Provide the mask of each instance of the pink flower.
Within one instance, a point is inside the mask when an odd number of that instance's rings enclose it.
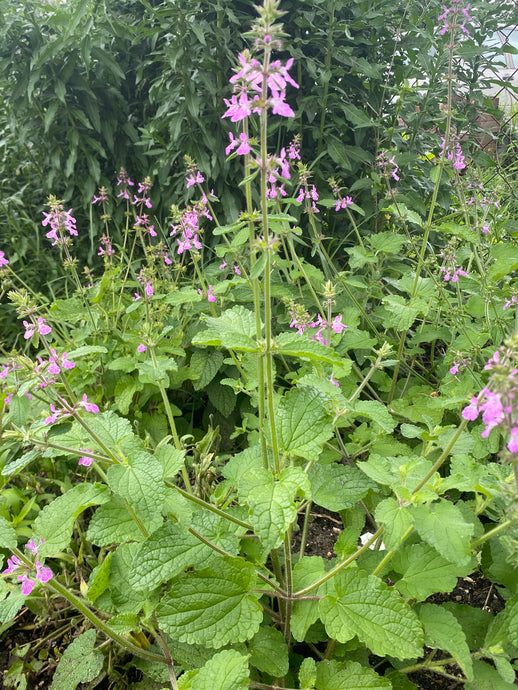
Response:
[[[87,411],[96,414],[100,411],[97,405],[88,402],[86,393],[83,396],[83,400],[78,403],[81,407],[82,407]]]
[[[85,466],[90,466],[93,462],[93,458],[92,458],[88,456],[82,456],[78,461],[78,465]],[[87,450],[89,449],[80,448],[80,451],[87,453],[91,453],[93,451]]]
[[[146,295],[151,296],[153,296],[154,292],[153,285],[151,281],[149,281],[146,283],[145,290]]]
[[[227,156],[232,151],[237,147],[236,153],[240,155],[244,155],[249,154],[251,150],[246,133],[240,133],[239,139],[234,138],[232,132],[229,132],[230,144],[226,147],[225,152]]]
[[[41,562],[38,561],[35,563],[36,567],[36,579],[43,583],[49,581],[53,576],[52,570],[48,567],[42,566]]]
[[[8,567],[3,571],[1,572],[4,574],[8,574],[12,573],[18,568],[20,563],[21,563],[20,559],[15,555],[11,556],[13,557],[8,558],[7,563],[8,563]]]
[[[187,180],[186,188],[188,188],[196,184],[196,183],[200,184],[204,182],[204,178],[200,171],[196,171],[196,177],[195,175],[191,173],[187,179],[186,182]]]
[[[342,316],[340,315],[335,317],[333,321],[331,326],[332,330],[336,333],[341,334],[343,330],[344,330],[349,327],[348,326],[342,323]]]
[[[0,251],[0,266],[8,265],[9,263],[9,262],[5,257],[5,255],[3,251]]]
[[[32,591],[35,585],[35,581],[30,579],[27,573],[25,572],[18,576],[18,580],[21,581],[21,591],[23,595],[29,595]]]
[[[26,329],[24,334],[24,338],[27,339],[31,338],[34,334],[35,330],[36,327],[32,324],[31,324],[24,320],[23,323]]]
[[[511,430],[510,439],[507,446],[509,451],[512,453],[517,453],[518,451],[518,427],[513,427]]]
[[[330,381],[332,384],[338,387],[340,386],[339,382],[335,381],[333,375],[334,374],[331,374]]]
[[[142,353],[146,351],[147,349],[146,345],[142,343],[140,343],[137,348],[137,352]]]

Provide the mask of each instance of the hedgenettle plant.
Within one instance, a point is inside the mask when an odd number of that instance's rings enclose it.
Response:
[[[271,149],[276,130],[295,115],[289,104],[292,60],[277,59],[284,38],[278,0],[265,0],[238,65],[223,117],[232,124],[226,155],[242,165],[246,208],[235,223],[220,226],[202,172],[189,160],[186,183],[200,197],[184,209],[173,207],[168,228],[151,219],[150,179],[136,185],[124,170],[118,175],[118,197],[126,208],[121,247],[112,238],[107,190],[96,196],[106,228],[99,249],[105,272],[98,282],[89,272],[83,285],[72,250],[76,221],[57,199],[51,199],[43,222],[48,240],[62,253],[71,297],[46,304],[27,287],[9,292],[24,326],[25,353],[13,353],[3,366],[2,478],[33,482],[34,497],[18,512],[0,507],[0,544],[7,562],[0,585],[0,622],[9,623],[26,603],[48,617],[63,598],[82,616],[82,629],[58,662],[52,687],[67,688],[113,675],[115,663],[103,654],[107,639],[121,654],[120,661],[143,671],[150,687],[185,690],[413,688],[409,675],[424,668],[474,687],[482,679],[512,688],[518,643],[518,578],[510,571],[516,562],[516,432],[514,338],[504,342],[505,311],[511,304],[506,278],[518,265],[515,247],[506,247],[507,255],[475,243],[463,222],[434,225],[437,197],[446,176],[458,184],[463,155],[447,111],[442,144],[431,172],[430,212],[425,222],[403,204],[394,185],[401,177],[396,154],[389,150],[374,163],[379,182],[388,188],[384,215],[393,219],[387,230],[363,239],[354,219],[363,212],[336,180],[329,181],[334,198],[321,199],[300,156],[297,138],[284,150]],[[446,592],[479,567],[503,586],[507,605],[497,616],[458,604],[425,602],[433,593]],[[477,280],[469,277],[477,267],[484,285],[488,255],[495,285],[491,306],[504,315],[484,341],[463,312],[454,324],[454,338],[437,330],[456,305],[479,318],[479,302],[466,300],[458,285],[464,280],[477,298]],[[320,217],[326,208],[346,216],[356,236],[347,271],[337,267],[326,250]],[[341,514],[343,526],[331,559],[305,554],[313,505]],[[453,364],[429,385],[417,345],[432,342],[445,346]],[[441,19],[450,35],[450,65],[456,31],[466,26],[468,7],[455,2]],[[490,340],[500,347],[490,361],[491,378],[486,387],[470,363]],[[472,247],[461,267],[443,233]],[[304,225],[322,270],[303,258]],[[209,249],[203,233],[209,222],[224,243]],[[17,281],[7,258],[0,252],[2,281]],[[442,261],[425,261],[434,228],[441,239],[432,249]],[[408,241],[414,260],[401,269],[401,250]],[[363,273],[378,286],[368,304]],[[496,463],[501,430],[508,452]],[[481,414],[484,427],[467,428]],[[379,275],[391,289],[379,293]],[[465,202],[458,214],[466,218],[470,206]],[[202,414],[209,401],[213,414]]]

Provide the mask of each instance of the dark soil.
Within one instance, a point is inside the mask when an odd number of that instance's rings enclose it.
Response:
[[[61,618],[49,623],[41,622],[27,609],[23,609],[12,626],[0,638],[0,688],[17,687],[4,684],[3,679],[6,672],[20,657],[20,653],[16,651],[27,646],[24,658],[27,682],[27,690],[44,690],[51,686],[52,678],[58,659],[73,638],[80,630],[75,630],[74,625],[78,623],[78,619],[65,620]],[[460,578],[455,588],[451,593],[434,595],[426,601],[438,604],[447,601],[465,604],[488,611],[494,615],[503,609],[505,603],[495,586],[480,573],[476,572],[465,578]],[[341,531],[341,524],[340,516],[323,509],[319,509],[312,514],[312,519],[309,525],[305,555],[319,555],[329,559],[334,556],[333,547]],[[419,690],[459,690],[464,687],[462,681],[456,682],[451,678],[445,678],[429,671],[409,674],[409,678]],[[97,690],[107,690],[111,685],[105,677],[97,686]],[[456,666],[444,668],[451,675],[460,677],[460,672]],[[300,531],[294,535],[294,549],[300,549]],[[37,669],[31,672],[30,668],[37,658],[44,659],[43,664],[36,662]],[[133,671],[131,682],[141,679]],[[88,684],[78,686],[78,690],[86,690]],[[121,675],[129,682],[129,678],[123,671]],[[435,657],[441,659],[440,653]]]

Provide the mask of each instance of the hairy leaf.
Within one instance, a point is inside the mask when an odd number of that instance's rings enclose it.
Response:
[[[96,629],[90,629],[83,633],[78,637],[67,647],[56,668],[51,687],[51,690],[74,690],[79,683],[87,683],[95,678],[101,671],[103,664],[103,653],[94,649],[96,638]]]
[[[164,631],[181,642],[200,644],[213,648],[219,648],[230,642],[242,642],[253,637],[259,628],[262,618],[262,609],[257,600],[258,595],[250,593],[255,584],[255,571],[251,564],[239,559],[221,558],[216,571],[209,568],[183,574],[171,583],[169,591],[159,604],[156,613],[159,624]]]
[[[320,454],[323,443],[331,437],[333,429],[330,417],[326,409],[327,398],[319,391],[312,387],[293,388],[284,396],[279,404],[277,414],[279,438],[282,449],[288,453],[309,459],[313,459]]]

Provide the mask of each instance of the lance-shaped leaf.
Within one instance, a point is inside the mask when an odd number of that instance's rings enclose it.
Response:
[[[421,537],[450,562],[465,565],[471,560],[471,551],[470,542],[474,528],[473,523],[466,522],[460,509],[455,505],[446,500],[441,500],[433,503],[410,507],[415,526]]]
[[[319,604],[320,617],[324,623],[327,633],[337,641],[345,643],[357,635],[360,641],[367,645],[374,654],[381,656],[391,656],[402,659],[419,657],[422,652],[423,642],[423,632],[417,616],[395,591],[388,589],[381,580],[356,569],[348,569],[334,577],[336,595],[327,595]]]
[[[256,327],[255,316],[253,312],[239,305],[227,310],[220,317],[214,318],[212,317],[206,318],[208,329],[196,334],[193,340],[193,344],[219,346],[235,350],[254,352],[259,350],[257,343],[254,339],[256,332]]]
[[[112,465],[108,471],[108,482],[113,492],[125,499],[135,512],[137,517],[141,522],[144,530],[151,532],[158,528],[163,522],[161,513],[166,494],[166,487],[162,480],[163,470],[159,461],[149,454],[142,452],[131,458],[131,465]]]
[[[277,417],[279,439],[282,450],[290,454],[313,460],[321,451],[323,443],[333,435],[333,428],[330,416],[326,408],[327,397],[315,388],[311,387],[292,388],[279,402]]]
[[[71,488],[63,495],[56,498],[41,511],[35,520],[33,528],[35,536],[44,539],[44,543],[40,546],[38,555],[42,557],[54,555],[68,546],[72,533],[75,519],[85,510],[89,507],[102,504],[108,501],[110,497],[109,489],[105,485],[84,483]]]
[[[169,591],[159,604],[156,613],[161,629],[175,639],[192,644],[201,644],[213,648],[219,648],[230,642],[242,642],[253,637],[259,629],[262,618],[262,609],[257,600],[258,596],[249,591],[255,586],[256,576],[252,564],[236,558],[220,558],[217,569],[205,569],[182,574],[172,582]]]
[[[424,627],[425,635],[425,644],[432,649],[437,648],[449,652],[457,662],[469,681],[473,680],[473,664],[470,652],[463,629],[454,614],[438,605],[428,603],[418,606],[418,615]]]
[[[263,546],[269,549],[278,547],[282,542],[286,531],[296,518],[297,514],[297,507],[293,500],[297,494],[307,495],[310,489],[308,478],[301,468],[290,467],[282,471],[277,481],[269,470],[261,469],[253,470],[242,478],[239,488],[239,493],[241,501],[249,505],[249,520],[253,524],[255,533],[260,537]]]

